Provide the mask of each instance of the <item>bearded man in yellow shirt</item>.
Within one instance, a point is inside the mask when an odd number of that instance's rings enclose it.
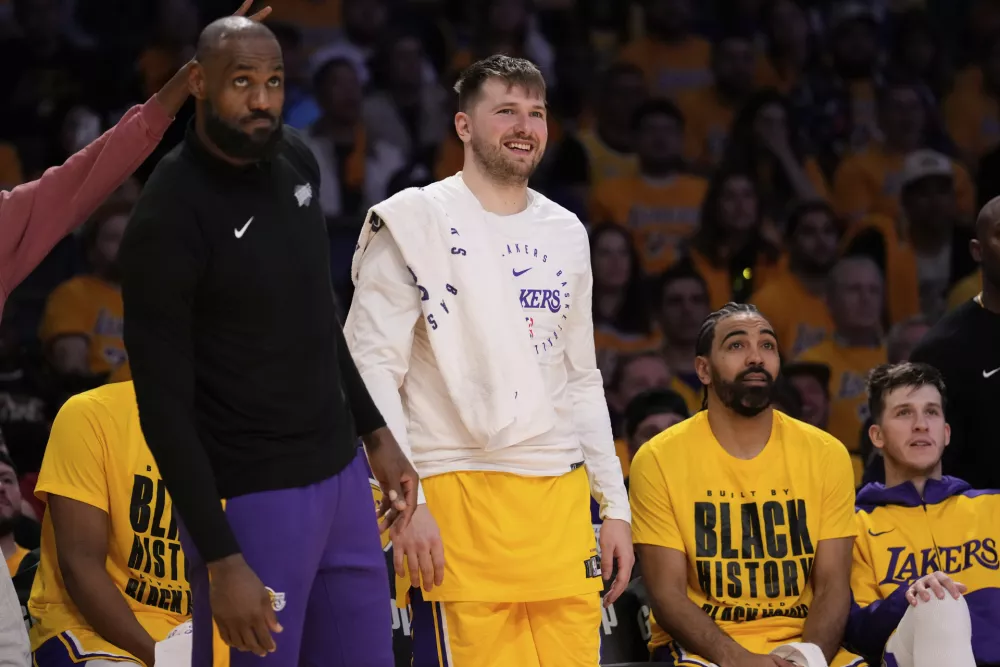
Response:
[[[650,440],[634,457],[630,478],[634,539],[652,608],[650,648],[654,659],[672,666],[780,667],[859,666],[865,661],[840,649],[850,605],[850,568],[856,528],[854,521],[854,486],[850,460],[843,444],[822,431],[772,409],[772,397],[780,366],[778,343],[770,323],[752,305],[730,303],[705,319],[696,346],[696,370],[705,389],[706,409]]]

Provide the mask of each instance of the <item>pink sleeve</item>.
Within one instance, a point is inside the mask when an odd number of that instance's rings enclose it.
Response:
[[[0,306],[10,293],[42,260],[59,241],[79,225],[140,166],[159,142],[172,120],[163,107],[154,97],[144,104],[131,108],[113,128],[71,157],[62,165],[50,168],[37,180],[0,193]]]

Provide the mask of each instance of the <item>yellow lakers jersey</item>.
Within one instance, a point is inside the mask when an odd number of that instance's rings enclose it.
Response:
[[[686,554],[688,563],[688,597],[735,640],[753,652],[800,639],[813,597],[810,575],[818,544],[825,539],[854,537],[854,485],[849,455],[841,443],[820,430],[774,410],[771,437],[759,455],[749,460],[734,458],[716,441],[705,410],[656,436],[639,450],[632,462],[630,481],[634,542],[673,549]],[[672,638],[652,619],[651,650],[667,644]]]
[[[873,658],[881,657],[885,645],[908,607],[905,594],[910,584],[928,574],[939,571],[968,587],[965,595],[972,623],[972,643],[977,664],[1000,664],[1000,637],[997,610],[1000,605],[1000,560],[997,543],[1000,538],[1000,491],[973,491],[966,482],[950,476],[938,480],[927,480],[922,496],[911,482],[887,488],[877,483],[869,484],[858,493],[856,518],[858,530],[852,570],[852,604],[845,641],[852,650]]]

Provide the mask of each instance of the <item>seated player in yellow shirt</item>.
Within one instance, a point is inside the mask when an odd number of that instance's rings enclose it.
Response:
[[[772,396],[780,365],[778,344],[770,323],[751,305],[730,303],[706,318],[697,346],[697,370],[706,392],[708,408],[652,439],[637,452],[632,464],[630,487],[635,543],[652,610],[650,646],[654,659],[673,666],[775,667],[789,665],[787,643],[806,643],[802,650],[820,651],[832,667],[863,665],[863,660],[839,648],[849,610],[851,553],[856,530],[854,522],[854,488],[850,460],[842,444],[829,435],[772,409]]]
[[[170,500],[142,434],[131,381],[106,385],[70,398],[56,416],[36,487],[36,495],[47,503],[42,525],[41,558],[28,605],[33,624],[29,632],[35,667],[67,667],[83,662],[96,662],[95,667],[116,663],[154,665],[155,644],[191,617],[192,600],[184,557]]]
[[[1000,664],[1000,617],[996,613],[1000,590],[996,545],[1000,532],[1000,491],[973,490],[964,480],[942,475],[942,457],[952,435],[946,416],[946,390],[940,371],[927,364],[905,362],[877,367],[869,377],[868,394],[874,423],[869,430],[874,445],[881,450],[885,464],[885,484],[871,482],[857,493],[858,538],[855,545],[852,578],[853,602],[844,642],[873,661],[897,667],[970,667]]]

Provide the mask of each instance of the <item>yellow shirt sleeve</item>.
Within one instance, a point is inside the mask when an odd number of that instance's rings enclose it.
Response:
[[[853,559],[851,573],[851,588],[855,603],[862,607],[868,606],[874,602],[881,599],[878,583],[878,577],[873,567],[867,540],[860,538],[855,540],[853,548]],[[860,516],[856,516],[855,525],[860,533],[865,532]]]
[[[832,438],[827,446],[831,449],[825,469],[824,494],[819,540],[857,536],[855,512],[855,476],[850,456],[845,446]]]
[[[633,538],[634,543],[672,548],[682,552],[686,551],[680,530],[675,517],[671,503],[667,484],[654,451],[654,443],[649,443],[639,449],[631,464],[629,480]]]
[[[79,293],[71,282],[60,284],[46,299],[45,309],[39,329],[39,337],[42,343],[47,343],[60,336],[77,334],[89,336],[94,324],[89,321],[87,310],[81,307]]]
[[[845,159],[837,169],[834,175],[834,206],[837,213],[845,218],[850,222],[870,212],[874,204],[874,195],[871,191],[868,177],[864,169],[860,156],[852,156]]]
[[[103,427],[88,398],[84,395],[78,395],[69,399],[59,411],[53,424],[35,490],[36,496],[45,502],[50,493],[88,504],[109,513],[109,496],[105,464],[106,458],[106,440]]]

